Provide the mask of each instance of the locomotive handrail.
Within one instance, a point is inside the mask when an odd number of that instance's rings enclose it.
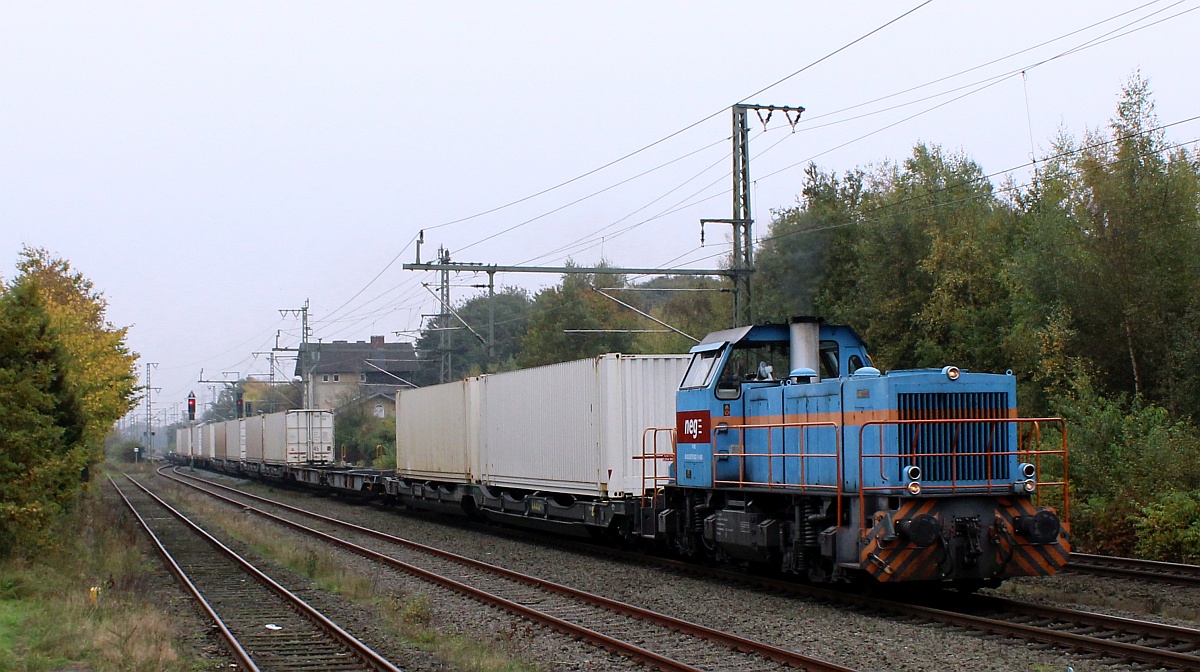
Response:
[[[732,424],[723,425],[722,429],[739,431],[739,446],[745,446],[745,430],[767,430],[767,453],[738,453],[740,479],[734,480],[722,480],[717,477],[718,455],[735,456],[732,454],[718,453],[714,444],[712,448],[713,486],[724,485],[742,487],[751,486],[764,487],[769,490],[785,490],[806,493],[813,491],[830,491],[834,493],[837,504],[837,520],[841,521],[843,486],[843,452],[841,424],[833,421],[795,422]],[[804,450],[807,441],[806,432],[799,432],[799,451],[794,454],[773,452],[773,433],[769,430],[805,429],[824,427],[833,429],[835,449],[833,453],[809,453]],[[835,464],[835,485],[810,485],[805,483],[805,474],[807,459],[820,458],[832,459]],[[789,460],[798,460],[800,467],[799,484],[774,483],[774,459]],[[746,458],[767,457],[767,482],[745,481]]]
[[[1062,479],[1057,481],[1038,481],[1035,496],[1040,503],[1042,488],[1063,488],[1063,522],[1069,521],[1067,430],[1063,418],[1043,417],[1039,418],[946,418],[877,420],[864,422],[859,426],[859,476],[858,481],[860,525],[865,523],[865,499],[868,492],[896,491],[902,488],[901,484],[869,487],[865,486],[865,462],[869,459],[878,460],[882,480],[887,481],[883,462],[887,460],[930,458],[950,458],[951,477],[948,484],[922,484],[926,491],[942,494],[956,494],[975,492],[987,494],[1010,493],[1014,479],[1007,479],[1001,484],[997,484],[991,472],[993,457],[1016,455],[1020,459],[1035,463],[1035,473],[1041,474],[1041,458],[1046,455],[1060,455],[1062,460]],[[956,425],[950,452],[919,452],[915,451],[920,434],[914,433],[909,453],[885,454],[883,425]],[[1017,444],[1014,449],[977,451],[966,453],[958,452],[958,438],[963,425],[1017,425]],[[982,483],[959,483],[957,468],[958,459],[963,457],[984,458],[986,477]],[[1032,447],[1041,443],[1042,424],[1056,423],[1061,429],[1061,447],[1053,450],[1037,450]],[[879,452],[868,455],[865,451],[864,435],[868,427],[880,427],[877,444]],[[1028,434],[1022,435],[1021,426],[1028,426]],[[993,444],[990,437],[986,445],[991,448]]]
[[[720,454],[712,447],[713,485],[758,486],[773,490],[780,489],[806,491],[834,491],[837,502],[837,520],[841,519],[843,490],[842,439],[841,424],[830,421],[818,422],[799,422],[736,424],[722,424],[723,430],[739,430],[741,445],[745,444],[745,429],[801,429],[819,427],[827,427],[833,430],[836,450],[832,453],[808,453],[803,450],[806,440],[804,432],[800,432],[800,452],[793,454],[772,452],[773,437],[769,430],[767,441],[768,453],[739,453],[739,473],[745,474],[745,457],[768,457],[768,480],[763,483],[743,480],[723,480],[716,478],[717,456],[730,454]],[[678,445],[676,429],[672,428],[648,428],[643,431],[643,455],[633,457],[643,462],[643,490],[648,481],[653,482],[651,500],[656,507],[659,494],[658,482],[671,480],[670,475],[660,476],[657,471],[658,460],[677,461],[677,449]],[[811,458],[827,458],[835,460],[836,485],[803,485],[806,461]],[[773,459],[799,460],[801,473],[799,485],[773,483]],[[657,433],[670,431],[672,448],[670,453],[660,453],[657,449]],[[646,453],[646,437],[653,434],[654,452]],[[653,476],[646,477],[646,461],[654,462]]]
[[[633,456],[633,459],[641,461],[642,465],[642,501],[644,506],[647,498],[646,491],[651,490],[650,500],[653,506],[657,509],[659,494],[659,483],[665,481],[669,482],[671,478],[670,474],[659,475],[658,470],[659,461],[674,461],[676,457],[677,431],[675,427],[651,427],[643,430],[642,437],[642,454]],[[658,451],[658,435],[666,431],[670,438],[670,452],[664,453]],[[648,478],[646,473],[647,469],[647,462],[651,462],[653,466],[653,474]],[[653,447],[649,453],[646,452],[647,444],[647,436],[651,436]],[[648,480],[650,484],[649,489],[647,485]]]

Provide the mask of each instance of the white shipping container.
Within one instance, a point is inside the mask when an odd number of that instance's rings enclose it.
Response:
[[[246,461],[260,464],[263,460],[264,416],[252,416],[244,420],[244,425],[246,453]]]
[[[479,444],[479,395],[482,385],[480,377],[474,377],[460,381],[422,388],[399,390],[396,397],[396,434],[397,476],[404,478],[460,483],[472,483],[477,476]]]
[[[245,461],[246,457],[245,429],[244,420],[237,419],[224,422],[223,426],[225,434],[225,459],[232,461]]]
[[[690,355],[658,355],[630,356],[611,354],[589,359],[482,377],[478,473],[488,485],[596,496],[618,496],[643,492],[642,451],[642,438],[645,428],[675,426],[675,392],[690,360]]]
[[[213,423],[201,425],[201,453],[197,456],[207,459],[213,459],[216,455],[216,430],[219,424]]]
[[[264,415],[263,462],[275,464],[324,464],[333,462],[333,413],[321,410],[295,410]]]
[[[223,460],[227,458],[227,446],[228,434],[225,428],[225,422],[217,422],[212,425],[213,431],[214,458]]]
[[[184,427],[175,429],[175,454],[182,456],[189,456],[191,449],[190,443],[191,435],[190,428]]]

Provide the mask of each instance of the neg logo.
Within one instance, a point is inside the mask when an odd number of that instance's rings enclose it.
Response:
[[[695,440],[699,438],[703,433],[703,419],[698,417],[686,419],[683,424],[683,433]]]

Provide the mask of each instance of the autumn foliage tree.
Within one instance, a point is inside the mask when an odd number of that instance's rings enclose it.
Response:
[[[62,260],[52,258],[43,250],[26,248],[21,254],[16,277],[0,286],[0,554],[30,550],[47,541],[42,535],[54,518],[73,503],[86,482],[88,468],[102,459],[104,439],[115,421],[131,409],[135,395],[135,355],[125,346],[126,329],[114,327],[104,319],[107,305],[102,295],[94,290],[92,283]]]

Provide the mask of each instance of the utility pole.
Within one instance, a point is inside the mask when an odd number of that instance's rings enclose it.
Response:
[[[154,392],[160,389],[152,387],[151,382],[151,370],[158,368],[158,363],[148,362],[146,365],[145,382],[146,398],[146,418],[145,445],[147,453],[151,450],[154,435],[152,423],[153,419],[152,406],[152,397]],[[138,450],[135,446],[135,464],[138,459]]]
[[[754,324],[751,277],[754,271],[754,244],[751,196],[748,111],[754,110],[765,127],[775,112],[782,112],[794,131],[805,108],[797,106],[738,104],[732,107],[733,117],[733,214],[730,219],[702,219],[702,240],[704,223],[730,224],[733,228],[733,248],[732,263],[729,269],[688,269],[548,267],[487,265],[479,263],[451,262],[449,251],[439,247],[437,263],[421,263],[421,246],[425,241],[421,230],[416,247],[416,263],[403,265],[404,270],[440,271],[440,312],[436,315],[441,321],[441,382],[447,382],[450,363],[448,324],[450,320],[449,272],[483,272],[488,274],[489,308],[488,356],[490,361],[494,344],[494,275],[498,272],[573,274],[721,276],[729,277],[734,285],[734,326]]]
[[[232,371],[226,372],[222,372],[223,379],[205,379],[203,369],[201,369],[197,382],[203,384],[210,384],[209,387],[212,397],[212,401],[210,405],[210,411],[214,410],[217,399],[217,395],[216,388],[214,384],[218,383],[235,388],[240,380],[240,372]],[[228,378],[229,374],[233,374],[233,381]]]
[[[310,389],[311,385],[310,374],[319,359],[319,350],[314,354],[309,352],[308,347],[309,343],[310,329],[308,325],[309,309],[309,299],[306,298],[304,305],[298,309],[278,309],[282,318],[290,315],[301,318],[302,324],[301,345],[295,349],[274,347],[273,351],[293,351],[298,353],[298,361],[303,380],[303,408],[310,408]]]
[[[765,128],[774,112],[782,112],[794,131],[805,108],[797,106],[786,106],[739,104],[732,106],[733,118],[732,140],[733,144],[732,159],[733,198],[732,217],[728,219],[702,219],[700,223],[726,223],[733,227],[733,257],[731,267],[734,284],[734,319],[736,325],[750,325],[754,323],[751,277],[754,271],[754,245],[751,195],[748,111],[754,110]]]
[[[439,381],[443,383],[450,382],[452,373],[452,355],[450,345],[451,336],[448,329],[450,312],[450,286],[449,277],[450,251],[443,247],[439,247],[438,254],[438,262],[441,266],[439,293],[438,297],[441,307],[439,318],[440,336],[440,358]]]

